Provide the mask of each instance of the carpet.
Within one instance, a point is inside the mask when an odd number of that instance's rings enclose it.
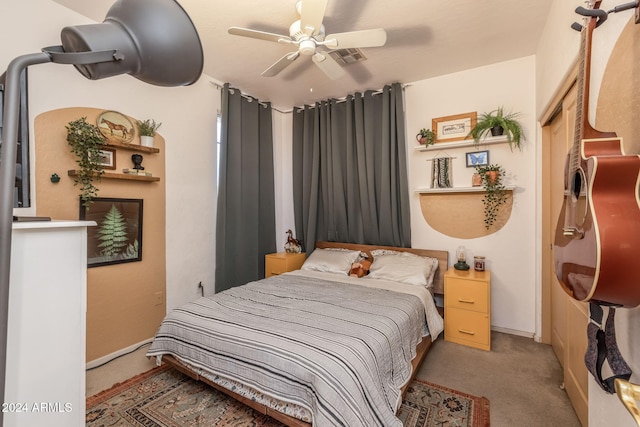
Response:
[[[282,427],[281,423],[261,414],[208,386],[192,379],[165,365],[139,375],[87,399],[86,406],[86,427],[206,427],[211,426],[232,427]],[[490,423],[488,398],[473,396],[440,386],[421,381],[413,381],[409,387],[402,405],[397,414],[405,427],[488,427]]]

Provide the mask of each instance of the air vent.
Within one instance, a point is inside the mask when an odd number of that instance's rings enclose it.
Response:
[[[340,49],[329,52],[329,53],[338,63],[342,65],[346,65],[354,63],[363,61],[367,59],[364,55],[362,51],[356,48],[349,48],[347,49]]]

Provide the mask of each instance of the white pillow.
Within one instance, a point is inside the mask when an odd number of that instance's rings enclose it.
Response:
[[[360,256],[360,251],[327,249],[315,249],[305,261],[301,269],[348,275],[352,265]]]
[[[435,258],[419,256],[411,253],[398,251],[384,250],[373,250],[371,253],[374,259],[369,272],[368,278],[372,278],[388,280],[400,282],[418,286],[432,287],[435,274],[438,267],[438,260]]]

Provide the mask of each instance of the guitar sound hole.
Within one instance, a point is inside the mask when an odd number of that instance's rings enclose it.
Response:
[[[585,221],[587,213],[587,204],[585,186],[584,188],[585,176],[582,169],[577,169],[574,174],[572,179],[571,200],[571,208],[573,211],[573,216],[576,227],[581,227]]]

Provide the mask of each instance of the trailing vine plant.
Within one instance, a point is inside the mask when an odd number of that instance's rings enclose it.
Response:
[[[85,207],[89,208],[92,198],[96,197],[98,190],[93,184],[94,179],[100,180],[104,172],[104,168],[101,162],[101,146],[106,140],[96,125],[91,124],[86,121],[86,117],[81,118],[70,122],[65,126],[67,131],[67,142],[71,148],[71,152],[76,156],[76,161],[79,167],[74,177],[74,185],[80,185],[82,202]]]
[[[485,192],[482,201],[484,205],[485,227],[488,230],[495,222],[500,209],[502,205],[506,204],[507,200],[507,192],[502,180],[505,173],[504,169],[500,165],[494,164],[483,166],[476,166],[476,172],[480,175]]]

